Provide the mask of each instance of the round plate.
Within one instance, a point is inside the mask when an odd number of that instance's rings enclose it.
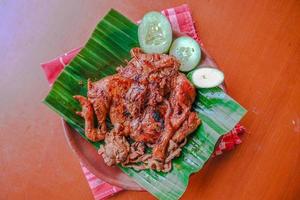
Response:
[[[135,182],[127,175],[121,171],[118,167],[114,166],[115,167],[110,167],[105,164],[102,157],[98,154],[96,149],[87,141],[84,139],[72,128],[62,119],[62,123],[64,128],[64,132],[69,145],[73,151],[78,157],[81,163],[91,172],[97,177],[104,181],[108,183],[128,190],[143,191],[144,189]]]

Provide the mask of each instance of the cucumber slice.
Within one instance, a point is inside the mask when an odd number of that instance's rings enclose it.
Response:
[[[210,88],[215,87],[221,84],[224,80],[224,76],[223,72],[215,68],[209,67],[200,67],[202,68],[198,68],[192,71],[187,75],[190,81],[198,88]]]
[[[187,36],[183,36],[176,39],[171,46],[169,54],[174,56],[181,62],[180,71],[187,72],[195,68],[198,64],[201,58],[201,50],[200,46],[197,41],[196,41],[192,38]]]
[[[145,53],[165,53],[168,51],[172,41],[172,29],[170,24],[168,20],[165,16],[158,12],[153,11],[146,14],[145,14],[138,28],[138,37],[139,43],[142,49]]]

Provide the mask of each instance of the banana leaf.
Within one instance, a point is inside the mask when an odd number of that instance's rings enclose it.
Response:
[[[80,135],[86,139],[84,135],[84,120],[74,113],[82,108],[77,101],[73,99],[73,95],[81,95],[86,96],[87,90],[86,85],[87,79],[98,80],[108,75],[114,74],[116,67],[125,64],[125,60],[129,60],[130,56],[129,52],[131,48],[139,46],[137,35],[137,25],[116,11],[112,9],[108,13],[98,24],[85,46],[63,71],[57,79],[48,95],[44,100],[44,103],[64,118]],[[203,124],[192,134],[188,137],[188,142],[183,149],[181,156],[173,161],[173,168],[171,172],[167,173],[158,172],[151,170],[136,171],[131,168],[120,168],[127,174],[133,178],[140,185],[159,199],[179,199],[186,189],[191,174],[200,170],[213,152],[217,142],[220,137],[234,128],[247,111],[219,88],[197,90],[197,98],[192,108],[199,114]],[[90,142],[96,148],[100,148],[101,142]]]

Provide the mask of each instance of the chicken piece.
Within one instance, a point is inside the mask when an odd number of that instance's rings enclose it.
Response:
[[[126,113],[125,101],[124,98],[126,93],[128,89],[131,85],[132,81],[121,76],[113,75],[114,76],[109,76],[94,83],[88,81],[88,95],[87,93],[88,98],[93,105],[98,121],[100,126],[105,125],[105,121],[108,113],[111,121],[112,125],[122,124],[126,121],[128,117]]]
[[[88,89],[87,98],[78,95],[73,97],[79,101],[82,107],[82,111],[76,113],[85,119],[85,134],[89,140],[94,141],[99,141],[104,139],[107,132],[106,120],[108,113],[113,126],[118,126],[122,125],[127,121],[126,108],[124,102],[124,97],[125,93],[131,84],[131,81],[118,76],[109,76],[94,83],[88,80]],[[97,118],[98,124],[98,128],[95,128],[94,121],[94,111]],[[128,129],[121,129],[123,130],[127,130],[128,133]]]
[[[200,125],[201,121],[197,114],[194,112],[190,112],[189,116],[188,117],[183,123],[181,127],[176,131],[172,138],[172,142],[173,141],[178,144],[182,142],[188,135],[196,130],[199,125]]]
[[[88,99],[82,96],[77,95],[79,96],[74,96],[75,99],[79,101],[82,107],[82,111],[80,112],[76,112],[76,113],[85,119],[85,135],[89,140],[94,141],[99,141],[104,139],[105,138],[106,130],[106,126],[102,126],[102,127],[96,129],[94,126],[94,111],[92,105]]]
[[[162,133],[158,139],[155,146],[153,148],[153,157],[155,160],[162,161],[165,159],[166,150],[168,146],[170,140],[174,133],[173,127],[172,127],[170,119],[171,111],[172,113],[171,107],[169,101],[165,100],[165,104],[167,105],[167,110],[164,117],[164,125],[165,125],[164,129]]]
[[[132,117],[132,118],[136,118],[140,116],[145,106],[146,97],[147,89],[148,88],[143,85],[139,84],[132,84],[132,85],[127,92],[125,98],[125,105],[128,113],[126,113]]]
[[[133,161],[137,159],[145,154],[145,144],[142,142],[135,142],[131,144],[130,148],[130,152],[129,157],[130,161]]]
[[[172,85],[174,89],[171,91],[170,98],[171,104],[168,109],[166,113],[164,121],[165,123],[165,128],[153,149],[153,158],[159,161],[163,161],[166,156],[166,150],[169,144],[170,139],[173,137],[174,131],[176,131],[187,118],[189,118],[189,113],[193,118],[191,119],[199,119],[195,114],[190,112],[191,106],[194,100],[196,95],[195,90],[193,86],[183,74],[178,74],[174,81]],[[180,138],[190,133],[192,129],[187,127],[182,127],[177,137]],[[200,125],[195,120],[194,125]],[[191,127],[194,127],[192,124]]]
[[[142,52],[140,48],[133,48],[130,52],[133,59],[128,63],[136,63],[133,65],[139,66],[144,68],[143,71],[143,73],[147,73],[149,71],[158,71],[162,69],[167,67],[170,68],[170,67],[178,71],[180,64],[175,58],[175,57],[169,55],[163,54],[146,54]],[[138,65],[140,64],[144,64],[147,63],[150,65]],[[151,69],[146,69],[149,68]]]
[[[193,101],[194,102],[196,94],[194,86],[193,86],[187,78],[183,74],[179,73],[179,75],[174,80],[172,88],[173,87],[174,88],[171,94],[170,98],[173,111],[171,118],[171,122],[174,129],[176,130],[180,127],[184,120],[188,118]]]
[[[132,124],[132,131],[130,135],[130,137],[136,141],[141,142],[149,143],[151,144],[155,143],[160,136],[163,129],[164,123],[162,116],[161,118],[162,113],[160,113],[159,109],[157,109],[153,107],[147,107],[142,116],[137,120],[133,120],[131,126]]]
[[[162,75],[164,74],[160,72],[164,70],[169,71],[171,71],[175,73],[178,73],[178,71],[180,64],[175,58],[175,57],[169,55],[163,54],[143,54],[140,48],[132,48],[131,53],[132,59],[128,62],[127,66],[117,68],[118,75],[123,76],[121,77],[127,78],[139,83],[140,84],[148,85],[151,80],[151,78],[149,79],[150,75],[157,73]]]
[[[113,131],[106,133],[105,141],[105,145],[99,150],[99,154],[102,154],[104,161],[108,166],[110,166],[121,163],[127,160],[129,154],[130,148],[129,144],[125,137],[117,134],[117,133]]]

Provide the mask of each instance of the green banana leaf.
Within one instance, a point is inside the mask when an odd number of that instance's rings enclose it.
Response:
[[[137,35],[137,25],[132,22],[116,11],[112,9],[98,24],[85,46],[79,53],[63,71],[57,79],[47,97],[45,98],[44,103],[64,118],[80,135],[86,139],[84,135],[84,120],[74,113],[82,108],[77,101],[73,99],[73,95],[81,95],[86,96],[87,90],[86,85],[87,79],[98,80],[106,76],[114,73],[117,66],[124,64],[126,59],[129,60],[130,56],[129,52],[131,48],[139,46]],[[240,120],[247,111],[219,88],[218,87],[210,89],[197,90],[197,98],[192,108],[199,114],[203,124],[193,133],[189,136],[187,145],[183,149],[181,156],[174,160],[172,172],[166,173],[158,172],[150,170],[136,171],[130,168],[121,168],[124,172],[130,176],[140,185],[159,199],[179,199],[185,191],[188,184],[189,176],[193,173],[199,171],[212,154],[219,138],[223,135],[231,130]],[[91,142],[98,149],[102,142]]]

